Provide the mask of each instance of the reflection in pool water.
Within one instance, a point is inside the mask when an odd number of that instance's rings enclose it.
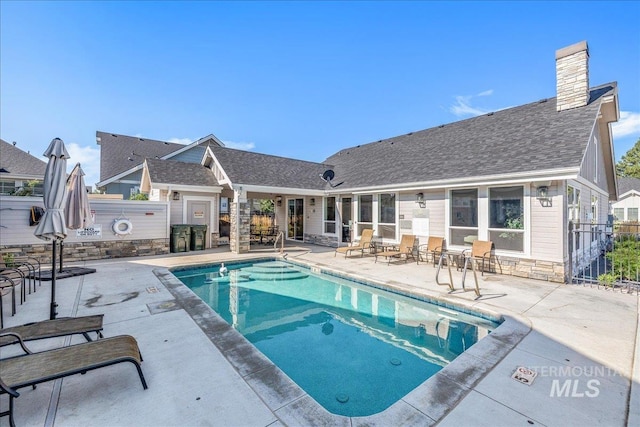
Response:
[[[307,269],[279,261],[227,264],[227,276],[219,276],[219,266],[174,271],[175,275],[254,345],[322,406],[332,413],[348,416],[364,416],[383,411],[431,376],[496,327],[498,323],[335,277],[313,273]]]

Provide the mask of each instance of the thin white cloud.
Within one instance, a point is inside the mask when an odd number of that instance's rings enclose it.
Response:
[[[477,96],[489,96],[493,94],[493,90],[491,89],[479,93]]]
[[[85,185],[93,187],[99,181],[100,163],[100,149],[92,146],[81,146],[76,143],[67,143],[65,146],[70,156],[70,158],[67,163],[67,172],[70,173],[78,162],[81,164],[82,169],[85,174]]]
[[[449,108],[450,112],[457,116],[475,116],[485,114],[491,111],[478,108],[471,105],[471,101],[474,96],[455,96],[456,103]]]
[[[636,134],[640,134],[640,112],[620,111],[620,118],[618,122],[612,124],[612,130],[615,138],[620,138]]]
[[[242,150],[249,151],[255,148],[255,144],[252,142],[239,142],[227,141],[223,141],[226,147],[236,149]]]
[[[188,145],[190,144],[195,141],[189,138],[170,138],[167,142],[185,145]]]

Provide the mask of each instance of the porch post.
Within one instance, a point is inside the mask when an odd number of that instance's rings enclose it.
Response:
[[[246,192],[240,187],[234,190],[234,198],[230,205],[230,248],[232,252],[237,254],[249,252],[250,246],[250,207],[247,201]]]

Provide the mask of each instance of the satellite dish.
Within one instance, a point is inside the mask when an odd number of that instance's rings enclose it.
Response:
[[[325,181],[329,182],[330,181],[334,178],[335,175],[333,170],[326,170],[322,175],[322,179]]]
[[[337,183],[339,184],[334,184],[331,182],[335,175],[334,171],[332,170],[326,170],[321,176],[320,174],[321,178],[322,179],[328,183],[333,188],[342,184],[343,182]]]

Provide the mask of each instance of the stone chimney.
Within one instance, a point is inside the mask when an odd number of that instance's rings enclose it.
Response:
[[[557,111],[561,111],[584,106],[589,102],[589,89],[588,64],[589,56],[587,42],[583,41],[556,51],[557,104]]]

